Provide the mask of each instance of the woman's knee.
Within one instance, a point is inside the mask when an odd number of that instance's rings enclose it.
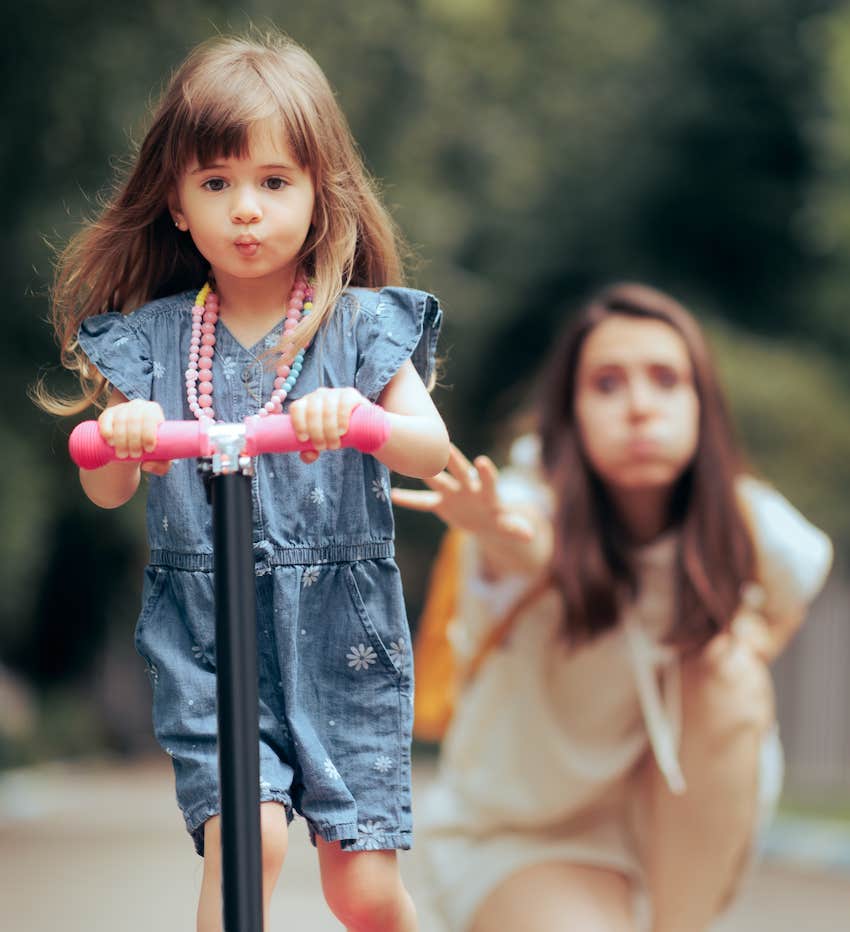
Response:
[[[752,730],[762,735],[774,721],[775,711],[773,685],[768,667],[747,645],[732,637],[721,635],[703,649],[698,656],[686,659],[682,666],[683,691],[685,716],[701,718],[700,725],[709,733],[716,732],[724,735],[743,730]]]

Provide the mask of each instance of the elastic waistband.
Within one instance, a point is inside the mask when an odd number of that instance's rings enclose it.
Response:
[[[253,546],[255,564],[267,566],[279,566],[296,565],[309,566],[332,563],[346,563],[394,557],[394,545],[392,540],[363,542],[355,544],[336,544],[314,547],[277,547],[266,541],[255,542]],[[150,552],[149,565],[189,571],[212,572],[214,567],[213,553],[201,554],[157,549]]]

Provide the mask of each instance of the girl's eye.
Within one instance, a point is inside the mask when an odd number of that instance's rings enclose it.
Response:
[[[287,183],[283,178],[275,176],[267,179],[265,183],[268,188],[273,191],[283,190]]]
[[[225,181],[220,178],[210,178],[203,183],[202,187],[213,192],[219,192],[223,190],[225,186]]]

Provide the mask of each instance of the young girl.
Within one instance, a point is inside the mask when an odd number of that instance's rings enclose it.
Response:
[[[282,37],[262,39],[216,39],[195,49],[171,79],[129,175],[98,219],[73,241],[59,264],[53,307],[65,365],[80,375],[85,397],[77,405],[45,401],[52,410],[73,411],[104,399],[99,431],[122,458],[152,449],[159,421],[195,417],[231,422],[288,409],[299,438],[334,453],[259,457],[252,481],[259,651],[261,812],[265,910],[286,852],[288,822],[296,811],[306,819],[318,849],[324,891],[332,912],[351,930],[414,930],[416,913],[397,871],[395,850],[411,847],[410,756],[412,677],[407,624],[393,545],[388,469],[424,478],[445,467],[448,437],[428,392],[441,311],[431,295],[396,287],[401,267],[393,228],[373,189],[325,77],[308,53]],[[194,462],[147,463],[150,558],[136,640],[153,682],[155,731],[174,764],[178,801],[198,851],[205,856],[197,929],[221,929],[219,805],[216,750],[214,618],[210,510]],[[374,457],[338,447],[354,406],[378,401],[390,413],[391,437]],[[114,508],[132,497],[141,479],[138,463],[117,462],[80,475],[84,491],[98,506]]]
[[[649,904],[654,932],[700,932],[732,896],[761,817],[778,793],[782,770],[767,665],[784,647],[822,583],[831,561],[831,543],[770,487],[742,472],[732,441],[724,405],[703,336],[693,318],[670,297],[640,285],[621,285],[603,292],[583,309],[554,353],[540,404],[540,471],[524,442],[523,464],[500,477],[484,456],[473,465],[454,449],[448,472],[428,482],[433,492],[395,491],[396,503],[430,511],[466,532],[468,580],[451,636],[466,677],[424,816],[435,892],[452,930],[495,930],[613,932],[638,929],[635,898]],[[493,625],[519,600],[512,627],[486,654],[480,647]]]

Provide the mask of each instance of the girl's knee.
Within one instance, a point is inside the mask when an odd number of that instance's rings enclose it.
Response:
[[[270,802],[261,804],[260,811],[262,846],[262,869],[264,877],[275,881],[282,868],[288,848],[288,829],[285,809],[281,804]]]
[[[382,860],[372,857],[368,863],[365,859],[372,853],[341,853],[339,857],[343,859],[360,859],[357,864],[346,865],[344,860],[337,860],[335,868],[323,870],[323,888],[326,901],[330,909],[343,925],[357,932],[385,932],[415,928],[415,911],[412,900],[401,880],[395,861]]]

